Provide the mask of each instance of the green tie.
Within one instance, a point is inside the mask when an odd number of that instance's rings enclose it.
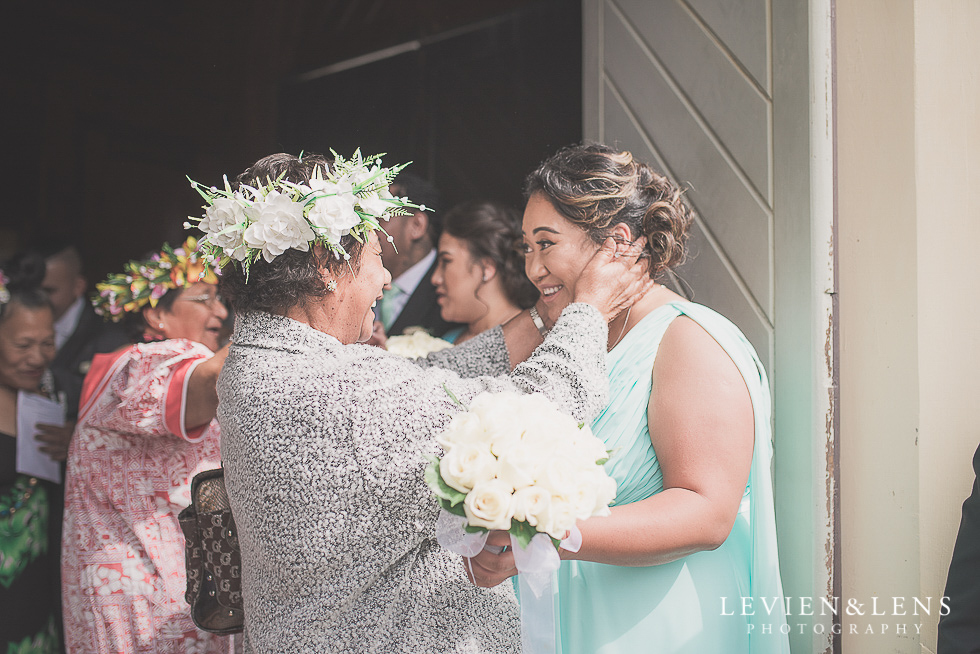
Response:
[[[395,315],[394,311],[396,298],[400,297],[404,293],[396,286],[392,286],[392,288],[383,290],[383,297],[378,306],[378,318],[382,323],[386,332],[394,321]]]

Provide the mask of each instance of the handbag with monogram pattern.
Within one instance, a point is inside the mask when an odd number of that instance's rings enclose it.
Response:
[[[185,556],[187,576],[186,600],[190,604],[192,620],[201,630],[221,634],[239,633],[243,630],[244,617],[241,590],[241,557],[235,523],[225,488],[223,468],[198,473],[191,483],[191,504],[179,514],[179,520],[185,539]]]

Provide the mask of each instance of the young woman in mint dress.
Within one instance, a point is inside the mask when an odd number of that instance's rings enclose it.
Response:
[[[772,654],[789,652],[777,555],[771,477],[770,395],[766,374],[751,345],[733,324],[708,308],[689,302],[660,285],[610,323],[607,347],[611,402],[591,427],[614,453],[606,468],[617,479],[618,493],[610,516],[578,522],[584,540],[578,552],[561,551],[563,562],[557,575],[556,642],[561,654],[680,653]],[[523,220],[527,275],[541,292],[549,324],[569,302],[584,263],[606,237],[627,243],[645,235],[652,277],[680,264],[692,216],[676,186],[630,155],[598,144],[568,147],[544,162],[527,180],[528,201]],[[515,573],[510,552],[495,554],[486,550],[472,560],[476,584],[492,586]],[[743,598],[752,598],[749,610],[743,610]]]

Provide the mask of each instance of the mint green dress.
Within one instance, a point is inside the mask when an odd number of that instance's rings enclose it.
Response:
[[[782,592],[778,564],[770,467],[771,459],[770,395],[767,376],[752,346],[731,322],[705,306],[679,301],[658,307],[635,326],[607,356],[611,402],[591,427],[615,454],[606,466],[619,485],[615,505],[641,501],[663,490],[662,472],[648,432],[647,409],[652,386],[651,373],[661,339],[672,319],[684,314],[702,326],[731,356],[747,384],[755,414],[755,444],[749,480],[733,530],[727,540],[716,550],[696,553],[667,564],[647,567],[624,567],[580,561],[564,561],[557,575],[556,637],[561,654],[717,654],[788,654],[789,648],[785,615],[781,609]],[[743,597],[752,597],[744,611]]]

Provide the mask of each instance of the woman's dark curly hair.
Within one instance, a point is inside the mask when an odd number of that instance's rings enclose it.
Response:
[[[51,308],[48,296],[41,287],[46,272],[45,261],[41,255],[32,251],[27,251],[13,257],[8,261],[0,264],[0,270],[7,279],[6,286],[10,296],[7,302],[0,304],[0,323],[7,319],[11,313],[12,306],[18,305],[31,309],[35,309],[44,307]]]
[[[220,291],[230,302],[236,312],[262,311],[282,315],[290,308],[316,301],[328,295],[320,272],[325,268],[339,277],[348,273],[349,266],[358,271],[362,243],[351,236],[347,235],[341,238],[340,244],[350,256],[350,262],[337,258],[327,250],[318,248],[306,252],[290,249],[269,262],[260,257],[250,264],[247,282],[241,267],[234,262],[223,267],[220,282]],[[296,183],[309,183],[317,166],[323,172],[328,170],[332,162],[319,154],[303,154],[302,158],[279,152],[259,160],[237,177],[235,185],[260,186],[280,178]]]
[[[465,242],[472,257],[476,260],[489,259],[494,262],[508,300],[522,309],[532,307],[539,297],[539,292],[526,276],[524,268],[524,259],[521,248],[523,239],[518,214],[506,206],[491,201],[470,201],[455,206],[442,217],[442,227],[444,232]]]
[[[546,160],[525,179],[525,197],[529,198],[535,193],[543,193],[562,216],[586,231],[593,241],[600,244],[617,224],[624,223],[630,230],[632,239],[647,236],[645,251],[651,258],[650,275],[654,277],[682,263],[685,256],[685,246],[694,214],[682,199],[683,191],[670,180],[643,163],[635,160],[630,152],[616,150],[603,144],[580,144],[564,148]]]

